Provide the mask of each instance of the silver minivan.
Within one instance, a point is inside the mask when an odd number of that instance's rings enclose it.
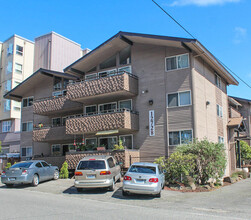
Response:
[[[76,168],[75,173],[75,180],[74,184],[78,191],[82,191],[82,189],[87,188],[103,188],[107,187],[110,191],[114,191],[115,187],[115,183],[121,179],[121,169],[119,164],[112,156],[102,155],[94,155],[96,156],[91,156],[85,157],[81,159]]]

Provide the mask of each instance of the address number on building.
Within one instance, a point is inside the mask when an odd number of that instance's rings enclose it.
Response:
[[[155,136],[155,123],[154,114],[154,110],[150,110],[149,113],[149,136]]]

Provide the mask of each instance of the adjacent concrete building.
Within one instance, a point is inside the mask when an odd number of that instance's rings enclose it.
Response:
[[[195,138],[202,139],[206,137],[211,141],[225,143],[228,162],[226,176],[236,167],[231,165],[231,153],[228,136],[228,124],[229,120],[227,88],[228,84],[237,85],[237,81],[200,42],[194,39],[179,38],[123,32],[119,32],[92,51],[65,68],[63,73],[40,69],[29,78],[4,96],[8,98],[28,104],[29,97],[34,97],[34,102],[27,108],[22,108],[22,124],[32,121],[37,128],[33,132],[27,133],[22,132],[21,143],[21,148],[32,148],[33,155],[48,156],[63,156],[70,151],[75,151],[79,144],[85,144],[84,148],[89,150],[104,149],[113,149],[120,139],[126,148],[135,150],[139,152],[141,161],[153,161],[155,157],[171,155],[177,145],[189,142]]]
[[[45,68],[49,70],[59,71],[63,71],[63,69],[74,61],[82,56],[90,50],[88,49],[82,50],[80,45],[54,32],[47,33],[48,34],[35,38],[35,42],[28,40],[16,35],[14,35],[2,43],[0,43],[0,47],[1,51],[0,56],[1,95],[0,106],[0,140],[2,143],[2,153],[20,152],[20,129],[23,131],[21,135],[25,136],[26,132],[32,132],[33,128],[33,118],[28,121],[25,118],[25,123],[21,122],[21,108],[24,109],[27,107],[32,105],[35,97],[32,95],[22,101],[22,107],[20,100],[15,100],[3,99],[3,95],[18,85],[40,68]],[[32,155],[32,148],[28,148],[21,151],[22,155],[30,158]]]

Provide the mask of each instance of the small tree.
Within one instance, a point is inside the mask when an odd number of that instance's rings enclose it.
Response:
[[[8,162],[5,167],[5,169],[7,169],[11,167],[11,163]]]
[[[225,151],[224,144],[220,143],[216,143],[210,142],[205,139],[201,141],[196,140],[192,143],[184,145],[181,145],[177,147],[177,151],[185,155],[188,154],[192,154],[196,156],[196,168],[195,173],[197,177],[197,182],[200,183],[204,184],[211,178],[217,179],[217,180],[223,176],[226,166],[226,155]]]
[[[69,164],[65,161],[62,166],[60,170],[60,178],[63,179],[67,179],[69,176],[68,165]]]
[[[240,141],[241,154],[241,158],[245,160],[251,160],[251,146],[250,146],[244,141]]]

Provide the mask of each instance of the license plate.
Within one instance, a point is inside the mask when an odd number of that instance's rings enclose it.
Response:
[[[9,181],[13,181],[17,178],[9,178]]]
[[[146,181],[142,179],[136,179],[136,182],[139,183],[144,183]]]
[[[92,179],[96,178],[95,177],[95,175],[87,175],[87,178]]]

